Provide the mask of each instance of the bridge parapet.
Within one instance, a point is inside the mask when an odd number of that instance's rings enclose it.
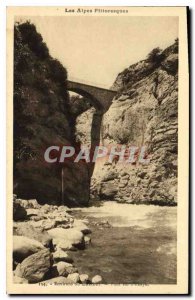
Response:
[[[88,84],[77,82],[72,81],[68,80],[67,83],[67,88],[68,90],[79,94],[85,97],[89,98],[89,99],[94,106],[98,109],[105,111],[108,109],[111,104],[112,101],[116,94],[116,91],[114,91],[100,87],[93,86]]]

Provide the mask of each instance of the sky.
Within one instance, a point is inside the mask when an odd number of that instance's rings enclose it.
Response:
[[[28,17],[20,19],[20,21],[29,20],[36,25],[37,31],[41,34],[49,49],[51,56],[58,59],[66,68],[68,72],[68,77],[72,80],[91,83],[95,85],[109,88],[113,83],[119,73],[132,64],[137,62],[142,59],[146,58],[147,54],[155,47],[159,47],[163,49],[172,44],[178,36],[178,17],[157,17],[149,16],[143,17],[121,16],[109,16],[105,17],[101,16],[96,17],[92,16],[47,16],[43,17],[39,17]]]

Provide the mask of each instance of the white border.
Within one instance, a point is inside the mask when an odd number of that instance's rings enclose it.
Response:
[[[194,6],[194,1],[170,1],[164,0],[163,2],[158,0],[154,1],[146,1],[142,0],[132,1],[123,0],[119,1],[101,1],[103,0],[95,1],[88,1],[90,0],[80,1],[48,0],[44,3],[37,0],[32,1],[18,1],[0,1],[0,38],[1,44],[0,67],[1,65],[0,72],[1,76],[0,81],[1,88],[0,90],[3,97],[1,103],[0,116],[1,124],[0,128],[1,140],[2,141],[0,149],[0,166],[1,178],[0,185],[1,183],[0,191],[1,207],[0,211],[1,229],[1,238],[3,241],[3,246],[1,243],[1,266],[3,265],[3,271],[1,267],[1,272],[0,288],[1,296],[6,297],[5,290],[5,271],[6,262],[5,243],[5,227],[6,195],[5,182],[6,164],[5,160],[6,150],[6,88],[6,67],[5,63],[6,53],[6,42],[5,44],[6,37],[5,33],[6,23],[6,6],[46,6],[51,5],[55,6],[60,5],[66,6],[70,5],[81,6],[106,6],[110,5],[125,6],[131,5],[132,6],[162,6],[160,5],[169,6],[184,6],[189,5],[192,9]],[[135,298],[138,299],[143,297],[141,296]],[[195,182],[193,180],[192,184],[193,186]],[[56,295],[51,298],[56,298]],[[192,81],[192,88],[194,84]],[[171,299],[173,297],[166,297]],[[193,108],[193,114],[194,112],[194,105]],[[194,63],[193,65],[193,71],[194,69]],[[28,297],[23,297],[24,299]],[[180,298],[184,298],[184,296]],[[194,162],[193,165],[194,168]]]

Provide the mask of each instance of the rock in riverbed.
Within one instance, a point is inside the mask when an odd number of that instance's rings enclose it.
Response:
[[[21,206],[20,203],[16,202],[18,201],[16,199],[13,203],[13,220],[16,221],[25,220],[27,216],[27,213],[24,207]]]
[[[86,284],[89,283],[89,276],[86,274],[81,274],[80,277],[80,281],[82,284]]]
[[[75,268],[72,264],[61,261],[59,262],[58,263],[53,265],[52,270],[52,275],[56,277],[59,276],[63,276],[67,277],[70,274],[76,273],[78,271],[77,268]]]
[[[87,245],[91,243],[91,237],[87,236],[84,236],[85,245]]]
[[[40,242],[39,242],[33,239],[28,238],[24,236],[13,236],[13,257],[15,261],[20,262],[24,259],[33,254],[45,248],[44,247]]]
[[[58,262],[62,261],[66,262],[71,263],[73,262],[72,258],[68,256],[68,254],[64,251],[60,249],[56,250],[53,254],[53,257],[54,263],[58,263]]]
[[[89,283],[89,278],[87,274],[83,274],[80,276],[76,267],[70,263],[74,261],[65,250],[73,250],[84,249],[86,244],[90,242],[90,238],[87,234],[91,233],[91,231],[86,224],[87,224],[87,220],[75,220],[67,211],[67,207],[62,206],[58,207],[53,205],[39,205],[36,200],[31,200],[28,204],[28,200],[16,199],[14,200],[17,201],[21,208],[27,211],[27,217],[24,222],[23,220],[15,221],[13,230],[14,234],[13,241],[13,267],[14,283],[37,283],[39,282],[51,284],[60,283],[64,284],[85,283]]]
[[[67,278],[68,279],[72,281],[72,282],[76,284],[77,283],[79,283],[80,279],[80,277],[78,273],[72,273],[74,274],[69,274]]]
[[[39,282],[44,279],[44,278],[49,271],[51,266],[52,258],[49,250],[48,249],[44,249],[32,255],[31,255],[22,261],[22,263],[17,266],[15,271],[15,275],[19,277],[24,278],[30,282],[28,283],[35,283]]]
[[[31,224],[28,224],[26,221],[25,227],[23,222],[19,222],[14,224],[14,235],[27,237],[31,239],[39,241],[42,244],[47,247],[50,247],[52,239],[47,232],[41,228],[37,228],[35,227]]]
[[[48,230],[49,235],[53,238],[53,244],[56,245],[56,248],[60,248],[63,250],[71,250],[73,246],[79,249],[84,249],[84,238],[82,232],[79,231],[79,230],[71,228],[69,229],[57,228],[53,228],[55,229]]]
[[[93,277],[92,280],[93,285],[94,284],[98,284],[102,283],[102,277],[99,275],[97,275]]]
[[[74,228],[80,231],[84,234],[90,234],[91,232],[91,231],[85,223],[81,220],[74,220],[73,227],[74,225]]]
[[[36,199],[31,199],[27,200],[21,199],[17,199],[17,201],[19,201],[21,205],[22,206],[26,209],[39,209],[41,207],[38,203]]]

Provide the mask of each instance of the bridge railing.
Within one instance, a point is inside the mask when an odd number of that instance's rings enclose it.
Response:
[[[67,80],[80,83],[83,84],[84,84],[97,87],[103,88],[108,90],[111,88],[106,85],[100,83],[96,83],[92,81],[85,80],[71,76],[70,75]]]

